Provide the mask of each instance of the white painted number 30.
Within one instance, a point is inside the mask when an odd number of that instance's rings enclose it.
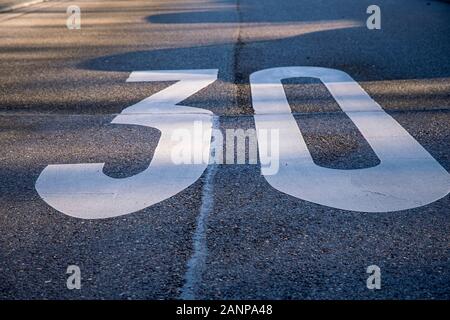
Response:
[[[269,184],[276,189],[300,199],[339,209],[367,212],[389,212],[419,207],[435,201],[447,195],[450,190],[450,175],[416,140],[391,117],[347,74],[338,70],[314,67],[285,67],[264,70],[251,74],[250,80],[257,133],[277,128],[280,134],[280,168],[277,174],[264,176]],[[87,219],[107,218],[126,214],[140,210],[171,197],[194,183],[206,169],[207,164],[173,164],[169,155],[175,143],[171,138],[173,131],[182,128],[192,132],[194,121],[201,121],[203,134],[197,137],[199,148],[193,148],[199,153],[204,153],[203,147],[210,148],[209,141],[203,140],[212,134],[212,113],[206,110],[175,105],[217,80],[218,70],[203,70],[163,71],[141,71],[131,73],[128,82],[147,81],[179,81],[173,85],[125,109],[112,123],[141,125],[156,128],[161,131],[161,137],[149,167],[144,171],[129,178],[115,179],[102,174],[104,163],[48,165],[43,171],[36,182],[36,188],[42,199],[57,210],[71,216]],[[365,169],[343,170],[324,168],[315,164],[288,104],[281,81],[293,77],[310,77],[320,79],[346,114],[351,119],[382,162],[377,166]],[[260,142],[259,149],[260,154],[268,154],[267,145]]]

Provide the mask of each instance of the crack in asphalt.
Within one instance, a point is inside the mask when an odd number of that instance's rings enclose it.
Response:
[[[201,205],[193,238],[193,253],[187,264],[187,270],[185,276],[185,283],[181,291],[180,299],[187,300],[191,300],[195,299],[197,290],[202,281],[202,277],[208,252],[206,233],[206,227],[208,216],[213,212],[214,206],[214,180],[218,167],[215,160],[207,167],[204,182],[202,190]],[[213,117],[213,130],[218,130],[220,124],[219,117]],[[211,154],[211,156],[214,160],[215,153]],[[216,150],[213,145],[211,150]],[[212,141],[212,145],[216,142]]]
[[[192,300],[196,299],[198,289],[201,284],[204,270],[208,253],[208,249],[206,236],[207,222],[208,216],[213,212],[214,206],[214,178],[218,168],[215,160],[206,168],[205,180],[203,185],[200,211],[197,219],[197,223],[193,239],[193,253],[187,264],[187,270],[185,276],[185,282],[181,290],[180,299],[185,300]],[[237,38],[234,48],[232,66],[234,78],[234,83],[236,87],[236,102],[238,106],[244,105],[244,94],[242,94],[242,86],[245,82],[245,76],[239,70],[239,61],[242,49],[244,45],[241,38],[241,29],[242,17],[240,9],[240,0],[236,0],[237,21],[238,19]],[[220,116],[213,116],[213,129],[218,130],[220,125]],[[215,158],[215,154],[211,154],[211,157]],[[215,151],[215,148],[210,149]]]

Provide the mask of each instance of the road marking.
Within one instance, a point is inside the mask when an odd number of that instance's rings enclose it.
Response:
[[[269,69],[253,73],[250,78],[255,120],[259,142],[258,150],[261,160],[269,151],[261,132],[279,131],[279,172],[273,175],[262,172],[269,184],[278,190],[301,199],[339,209],[368,212],[386,212],[416,208],[433,202],[447,195],[450,190],[450,175],[407,131],[390,116],[347,74],[338,70],[314,67],[286,67]],[[203,141],[202,137],[211,137],[213,112],[202,109],[175,105],[217,80],[218,69],[168,71],[137,71],[130,75],[128,82],[151,81],[178,81],[173,85],[127,108],[113,120],[112,124],[131,124],[158,128],[161,132],[161,137],[149,167],[139,174],[123,179],[114,179],[103,174],[104,163],[50,165],[43,170],[36,183],[37,192],[47,203],[59,211],[78,218],[95,219],[119,216],[137,211],[169,198],[191,185],[202,175],[209,161],[194,163],[173,163],[170,152],[179,144],[172,139],[175,130],[183,130],[198,138],[193,142],[194,157],[202,159],[204,148],[209,151],[211,140]],[[381,163],[377,166],[365,169],[343,170],[324,168],[315,164],[290,109],[281,81],[293,77],[311,77],[321,79],[341,108],[355,124],[379,158]],[[199,137],[193,132],[192,123],[200,123],[202,128]]]
[[[211,154],[212,164],[207,167],[202,192],[202,202],[197,220],[197,224],[193,239],[193,253],[187,264],[187,270],[185,276],[185,283],[181,291],[180,299],[187,300],[193,300],[196,296],[196,290],[199,286],[202,280],[202,276],[208,252],[207,248],[206,231],[206,227],[208,216],[213,212],[214,206],[214,178],[218,168],[218,164],[216,164],[215,158],[218,154]],[[219,118],[214,116],[213,125],[213,129],[219,130]],[[218,142],[215,139],[211,144],[211,150],[217,150],[214,145]]]
[[[330,207],[353,211],[374,212],[385,212],[409,209],[426,205],[447,195],[450,190],[450,175],[405,129],[390,116],[347,74],[338,70],[315,67],[283,67],[263,70],[253,73],[250,78],[253,106],[255,113],[254,117],[257,131],[278,129],[280,134],[280,169],[276,175],[266,175],[265,178],[271,186],[280,191],[298,198]],[[320,79],[327,88],[341,108],[353,122],[382,162],[377,166],[365,169],[341,170],[320,167],[314,163],[300,130],[293,116],[280,80],[294,77],[310,77]],[[267,153],[266,146],[259,145],[260,154]]]
[[[57,210],[70,216],[85,219],[98,219],[118,216],[141,210],[149,206],[169,198],[183,190],[200,178],[207,166],[207,162],[195,164],[181,164],[175,165],[171,160],[171,151],[177,143],[171,139],[174,130],[184,129],[189,132],[193,131],[192,124],[196,121],[201,122],[204,136],[211,136],[212,126],[212,112],[197,108],[175,105],[212,83],[217,79],[218,70],[214,69],[201,70],[167,71],[141,71],[131,73],[128,82],[152,81],[179,81],[171,86],[127,108],[111,122],[115,124],[131,124],[156,128],[161,131],[161,138],[155,150],[153,158],[147,169],[140,173],[128,178],[119,179],[111,178],[103,173],[104,163],[60,164],[47,166],[40,175],[36,183],[36,190],[45,202]],[[205,146],[209,148],[209,143]]]

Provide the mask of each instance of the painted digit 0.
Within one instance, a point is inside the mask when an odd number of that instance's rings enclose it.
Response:
[[[255,121],[258,133],[262,129],[269,130],[278,128],[280,139],[280,169],[276,175],[266,175],[265,178],[271,186],[280,191],[298,198],[326,206],[347,210],[369,212],[387,212],[414,208],[431,203],[447,195],[450,190],[450,175],[403,127],[390,116],[347,74],[338,70],[315,67],[283,67],[263,70],[253,73],[250,78]],[[310,77],[320,79],[342,109],[357,127],[382,162],[377,166],[365,169],[340,170],[321,167],[315,164],[299,128],[293,116],[280,80],[294,77]],[[259,154],[267,154],[266,144],[259,144]]]

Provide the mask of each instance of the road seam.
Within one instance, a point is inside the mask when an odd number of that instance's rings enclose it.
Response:
[[[187,264],[187,270],[185,276],[185,283],[181,291],[180,299],[187,300],[192,300],[196,299],[197,291],[202,281],[203,273],[205,266],[208,252],[206,234],[206,227],[208,216],[213,212],[214,206],[214,178],[218,168],[215,159],[215,154],[211,154],[213,160],[206,170],[205,181],[203,186],[200,212],[197,219],[197,224],[193,239],[193,246],[194,250],[192,255]],[[233,83],[237,86],[236,97],[236,101],[240,106],[240,95],[239,84],[244,83],[243,75],[238,72],[238,63],[239,57],[243,44],[241,40],[241,27],[242,19],[240,9],[240,0],[236,0],[236,9],[238,16],[238,28],[236,42],[234,49],[232,65],[235,79]],[[213,129],[219,130],[219,116],[213,116]],[[217,150],[214,147],[215,142],[211,141],[211,150]]]
[[[187,270],[184,277],[185,283],[181,290],[180,299],[187,300],[191,300],[196,299],[197,290],[201,283],[208,253],[207,242],[206,236],[207,222],[209,215],[213,212],[214,206],[214,180],[218,167],[215,160],[215,152],[211,156],[211,164],[207,167],[203,186],[202,190],[201,205],[197,219],[196,227],[193,238],[193,253],[187,264]],[[213,130],[219,130],[220,122],[218,116],[213,116]],[[211,143],[211,150],[216,150],[214,139]]]

